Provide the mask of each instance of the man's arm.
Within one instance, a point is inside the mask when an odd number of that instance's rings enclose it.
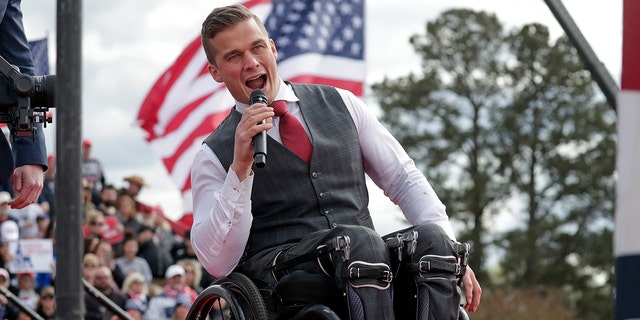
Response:
[[[435,223],[441,226],[452,240],[456,239],[444,206],[424,175],[418,170],[413,161],[400,144],[383,125],[379,122],[375,116],[363,102],[348,91],[338,90],[342,97],[353,119],[357,129],[364,160],[366,173],[384,192],[384,194],[400,207],[404,215],[410,223],[414,225],[428,223]]]
[[[47,169],[46,150],[42,125],[38,123],[37,130],[33,137],[16,137],[12,135],[12,145],[15,158],[15,168],[12,184],[14,191],[14,200],[9,204],[14,208],[22,208],[36,201],[43,187],[44,173]],[[0,1],[0,54],[10,63],[17,66],[22,74],[34,75],[34,68],[28,43],[24,30],[20,1]]]
[[[203,145],[201,150],[195,156],[192,171],[193,216],[194,220],[191,232],[192,247],[199,260],[208,272],[215,277],[224,277],[233,271],[242,256],[249,234],[252,221],[250,196],[253,179],[251,175],[241,182],[235,172],[231,170],[227,174],[215,155],[208,146]]]
[[[209,273],[217,277],[224,277],[233,271],[243,254],[248,238],[253,218],[251,212],[251,192],[253,181],[252,165],[253,161],[253,153],[252,138],[258,133],[273,127],[271,119],[273,112],[272,108],[259,104],[255,104],[245,109],[235,131],[234,141],[234,157],[227,174],[218,158],[208,146],[203,145],[201,150],[195,155],[191,178],[192,184],[194,222],[191,235],[192,245],[196,254],[200,261]]]

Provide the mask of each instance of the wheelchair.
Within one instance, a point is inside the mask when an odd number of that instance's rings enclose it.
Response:
[[[293,271],[288,277],[286,282],[283,277],[276,288],[271,288],[253,280],[236,270],[224,278],[216,280],[211,285],[201,292],[192,305],[187,316],[186,320],[194,320],[215,319],[211,316],[213,310],[224,310],[221,315],[222,319],[246,320],[300,320],[304,319],[319,320],[338,320],[342,319],[357,320],[351,317],[346,301],[346,292],[338,289],[334,280],[325,275],[315,275],[300,271]],[[467,262],[469,246],[465,244],[460,244],[459,259],[459,264],[462,268],[460,275],[464,274]],[[469,316],[461,304],[459,307],[458,320],[468,320]],[[400,239],[403,243],[408,243],[407,239]],[[456,289],[460,290],[460,280]]]
[[[283,320],[287,319],[298,320],[306,319],[319,320],[341,320],[338,314],[328,307],[321,304],[315,304],[290,306],[291,310],[296,310],[295,313],[288,312],[276,314],[268,310],[262,292],[251,279],[238,272],[232,272],[228,277],[216,280],[213,284],[201,292],[192,305],[186,319],[191,320],[203,320],[210,316],[214,306],[218,305],[218,310],[223,310],[222,300],[226,300],[227,308],[221,315],[222,320]],[[469,320],[468,314],[461,304],[459,311],[459,320]]]

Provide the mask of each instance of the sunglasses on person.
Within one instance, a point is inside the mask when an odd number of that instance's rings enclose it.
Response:
[[[90,221],[90,225],[95,226],[100,226],[104,225],[104,222],[100,221]]]
[[[50,294],[46,294],[42,296],[41,295],[41,299],[53,299],[54,297],[55,296]]]

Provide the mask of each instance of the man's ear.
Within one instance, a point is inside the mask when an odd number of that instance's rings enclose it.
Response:
[[[275,41],[273,39],[269,39],[271,47],[271,49],[273,53],[276,60],[277,60],[278,56],[277,47],[276,49]]]
[[[223,81],[223,80],[217,67],[210,63],[208,65],[208,70],[211,75],[216,82],[222,83]]]

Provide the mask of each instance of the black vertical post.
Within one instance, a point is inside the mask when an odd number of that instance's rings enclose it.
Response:
[[[80,149],[82,133],[81,122],[81,30],[81,24],[82,0],[57,0],[57,51],[56,104],[57,108],[56,143],[57,157],[56,202],[56,247],[56,319],[83,319],[85,311],[84,305],[81,263],[83,249],[82,224],[82,198],[81,175],[82,158]]]

